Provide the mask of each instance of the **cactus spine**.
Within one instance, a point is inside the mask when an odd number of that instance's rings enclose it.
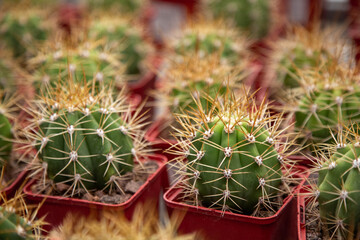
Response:
[[[70,185],[67,193],[76,194],[78,189],[84,189],[88,192],[92,190],[100,190],[105,189],[111,192],[114,188],[118,188],[116,180],[126,173],[132,170],[134,161],[144,155],[142,150],[144,146],[140,129],[144,124],[143,119],[139,114],[141,107],[133,114],[129,111],[133,108],[128,103],[123,90],[115,99],[111,90],[92,91],[91,83],[86,84],[80,83],[73,83],[70,78],[67,82],[61,82],[54,88],[49,90],[49,96],[44,96],[40,101],[36,101],[32,109],[34,121],[27,131],[28,138],[33,140],[37,148],[39,160],[42,162],[41,166],[52,181],[56,183],[60,182]]]
[[[194,109],[189,115],[179,115],[178,120],[185,130],[178,129],[179,141],[174,147],[176,153],[181,154],[180,163],[186,158],[187,162],[180,172],[185,177],[183,184],[185,191],[185,196],[191,196],[194,200],[196,205],[219,208],[223,211],[229,210],[246,214],[258,214],[257,210],[264,206],[268,209],[273,209],[274,198],[281,192],[280,186],[288,181],[288,172],[282,172],[286,165],[291,164],[287,159],[287,147],[278,147],[284,143],[280,143],[281,131],[277,130],[281,120],[276,117],[269,117],[264,101],[258,108],[254,103],[254,99],[246,93],[237,99],[227,91],[223,100],[217,99],[211,100],[211,110],[203,110],[197,98],[198,109]]]

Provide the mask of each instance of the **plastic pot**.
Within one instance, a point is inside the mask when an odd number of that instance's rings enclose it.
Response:
[[[128,219],[131,219],[134,210],[137,204],[151,201],[155,203],[158,203],[161,191],[169,186],[167,173],[165,165],[167,161],[166,156],[154,154],[149,157],[149,159],[158,162],[159,167],[156,172],[149,176],[147,180],[131,198],[125,202],[120,204],[109,204],[73,198],[54,196],[32,193],[31,187],[39,180],[33,179],[24,187],[25,199],[28,204],[42,205],[38,211],[37,217],[45,217],[45,221],[51,224],[46,226],[43,228],[48,231],[53,227],[57,226],[62,223],[63,220],[68,213],[77,214],[80,216],[88,216],[90,213],[99,216],[105,211],[113,212],[123,212]]]
[[[307,193],[308,191],[307,189],[303,188],[301,188],[299,192],[300,193],[298,196],[297,200],[298,204],[297,206],[298,216],[297,215],[298,238],[300,240],[306,240],[306,224],[305,211],[307,202],[306,199],[305,195],[302,193]]]
[[[222,211],[203,207],[197,207],[180,202],[178,199],[181,195],[183,190],[178,188],[177,184],[170,188],[164,195],[165,202],[170,212],[176,211],[184,213],[184,218],[178,229],[179,233],[189,233],[197,231],[207,239],[212,240],[235,239],[250,240],[293,239],[297,239],[297,202],[294,195],[303,184],[305,179],[298,185],[289,196],[284,199],[284,203],[278,211],[273,216],[263,218],[244,215],[228,212],[223,213]],[[303,178],[303,175],[296,176]]]
[[[13,198],[18,190],[20,190],[22,185],[24,185],[26,179],[29,173],[28,169],[24,169],[23,171],[18,174],[15,180],[8,186],[1,190],[5,195],[7,199]]]

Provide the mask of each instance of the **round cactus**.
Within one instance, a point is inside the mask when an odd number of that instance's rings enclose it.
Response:
[[[196,51],[203,57],[209,54],[221,51],[222,61],[226,61],[237,64],[246,54],[246,50],[248,46],[247,40],[238,32],[234,29],[228,28],[224,28],[223,23],[219,21],[217,22],[209,22],[201,21],[196,23],[188,25],[179,36],[170,39],[170,46],[174,49],[176,53],[185,54],[189,52],[191,53]]]
[[[281,142],[281,131],[276,130],[281,122],[279,116],[269,117],[264,102],[257,108],[252,97],[246,94],[236,99],[227,92],[222,99],[211,100],[211,108],[207,111],[201,108],[199,100],[197,100],[198,108],[187,115],[179,115],[178,120],[184,130],[178,128],[179,142],[170,149],[175,148],[177,153],[182,155],[178,159],[180,163],[187,159],[186,165],[179,170],[185,177],[182,185],[185,189],[185,196],[191,196],[196,205],[200,205],[249,214],[258,214],[258,210],[262,207],[273,209],[275,199],[282,191],[280,189],[282,184],[286,185],[289,176],[287,171],[283,172],[287,165],[291,167],[291,162],[287,160],[287,142]]]
[[[56,88],[50,89],[48,95],[35,102],[36,105],[32,107],[33,122],[29,127],[27,137],[33,141],[38,151],[38,155],[42,168],[50,179],[56,183],[64,183],[70,185],[66,193],[76,194],[78,189],[83,189],[87,191],[105,189],[110,191],[119,187],[116,180],[133,169],[134,160],[144,155],[143,148],[145,144],[142,140],[142,134],[140,129],[144,124],[143,119],[139,114],[141,107],[132,113],[132,107],[128,103],[123,91],[114,99],[111,90],[92,91],[92,83],[75,83],[70,80],[59,83]]]
[[[266,36],[271,26],[271,9],[272,3],[266,0],[209,0],[205,2],[208,7],[213,15],[218,18],[222,17],[229,20],[242,30],[249,32],[254,38],[261,38]]]
[[[330,131],[336,132],[339,124],[347,124],[350,120],[357,122],[360,118],[360,112],[358,108],[360,101],[360,90],[357,83],[356,76],[351,70],[338,66],[326,74],[324,68],[318,68],[314,71],[303,72],[301,84],[303,85],[302,95],[296,100],[295,115],[295,126],[302,136],[302,139],[307,143],[318,143],[331,141],[332,137]]]
[[[89,82],[96,80],[96,84],[102,88],[105,84],[114,83],[119,84],[122,80],[122,74],[124,71],[124,67],[119,60],[119,56],[108,52],[105,48],[100,46],[98,42],[85,42],[87,43],[77,44],[76,47],[60,44],[56,44],[56,46],[46,46],[38,55],[38,56],[30,60],[29,63],[35,70],[33,76],[33,80],[37,88],[38,89],[43,90],[50,85],[52,85],[59,80],[66,78],[70,74],[74,82],[77,82],[85,80]]]
[[[161,104],[165,103],[170,107],[172,112],[180,112],[187,109],[188,110],[197,107],[193,100],[192,96],[200,95],[204,92],[214,98],[217,95],[226,92],[227,85],[235,91],[237,89],[237,83],[241,82],[247,74],[246,71],[247,62],[245,60],[234,66],[221,61],[221,51],[210,55],[205,58],[200,57],[199,54],[178,55],[169,61],[165,69],[163,85],[161,89]],[[208,103],[205,99],[202,98],[202,107],[206,108]],[[156,96],[160,96],[157,91]]]
[[[359,230],[360,216],[360,207],[358,201],[360,197],[360,185],[358,184],[360,175],[360,145],[359,124],[354,127],[348,128],[345,125],[338,137],[334,139],[336,143],[325,146],[325,153],[321,154],[322,158],[313,170],[314,172],[318,172],[318,178],[317,183],[313,184],[311,188],[313,190],[310,194],[314,201],[318,203],[321,221],[332,239],[335,235],[339,239],[354,239]],[[310,204],[311,207],[317,206],[314,204]]]
[[[273,79],[272,88],[275,93],[280,89],[284,87],[289,88],[293,88],[300,87],[298,71],[307,70],[318,67],[327,62],[332,60],[334,54],[341,41],[340,37],[337,37],[336,31],[333,29],[327,29],[323,30],[319,28],[314,28],[310,30],[300,26],[297,26],[287,32],[287,37],[274,44],[273,48],[275,49],[271,60],[272,64],[271,68],[277,73],[272,77]],[[329,39],[334,38],[334,34],[337,41],[333,43]]]
[[[148,54],[151,50],[151,46],[143,39],[144,31],[141,26],[130,20],[130,18],[124,17],[119,17],[117,14],[116,16],[102,17],[97,18],[91,25],[89,31],[90,38],[95,39],[105,39],[107,46],[114,51],[119,53],[122,57],[122,61],[127,65],[127,74],[138,74],[142,73],[143,67],[143,62]]]
[[[9,9],[7,13],[3,15],[0,19],[0,42],[4,44],[7,48],[11,49],[13,56],[17,58],[22,57],[20,58],[29,57],[35,53],[30,51],[35,49],[33,48],[40,44],[45,40],[46,40],[49,34],[49,28],[46,26],[45,21],[44,13],[42,11],[35,9],[29,9],[25,10],[22,8],[18,7],[14,9]]]

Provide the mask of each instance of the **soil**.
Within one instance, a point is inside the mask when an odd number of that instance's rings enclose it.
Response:
[[[318,214],[314,214],[315,211],[315,213],[319,212],[319,207],[317,203],[316,204],[312,210],[311,210],[308,208],[307,207],[305,211],[306,231],[306,239],[309,240],[318,240],[327,239],[327,238],[323,236],[323,231],[321,227],[319,216]]]
[[[132,172],[129,172],[123,175],[121,179],[116,180],[118,185],[122,189],[115,188],[111,193],[100,190],[93,192],[87,192],[82,189],[75,195],[72,198],[84,199],[85,200],[104,203],[109,204],[120,204],[125,202],[133,196],[140,188],[146,181],[150,175],[156,171],[159,167],[157,162],[153,161],[147,161],[143,163],[143,166],[137,165],[134,167]],[[39,194],[55,196],[67,196],[66,193],[69,189],[69,185],[62,183],[51,184],[49,183],[46,188],[42,187],[44,186],[42,182],[38,180],[37,184],[33,185],[31,189],[34,193]],[[49,182],[51,180],[46,180]]]

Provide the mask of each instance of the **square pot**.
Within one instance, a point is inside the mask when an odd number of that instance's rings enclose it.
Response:
[[[164,188],[169,186],[166,168],[165,163],[166,165],[167,160],[165,156],[156,154],[149,156],[149,159],[157,162],[159,167],[156,172],[149,176],[147,180],[131,198],[125,202],[120,204],[109,204],[73,198],[45,195],[32,192],[31,188],[39,179],[33,179],[25,186],[24,191],[25,195],[24,197],[27,204],[33,204],[37,205],[42,204],[38,211],[37,217],[45,217],[45,222],[51,224],[44,227],[45,230],[49,230],[53,227],[60,225],[65,217],[68,213],[77,214],[84,216],[88,216],[90,213],[100,217],[103,211],[116,212],[123,212],[128,219],[131,219],[134,209],[138,204],[151,201],[158,203],[160,194]]]
[[[184,214],[184,218],[178,229],[179,233],[190,233],[196,231],[204,235],[205,239],[215,240],[232,239],[252,240],[291,239],[297,239],[297,202],[295,196],[298,190],[303,184],[305,180],[304,178],[299,185],[293,189],[292,193],[284,199],[284,203],[278,211],[273,216],[261,218],[262,217],[255,217],[212,209],[208,208],[189,205],[178,201],[178,197],[181,195],[183,190],[179,188],[177,184],[170,188],[164,195],[164,199],[169,210],[173,212],[177,211]],[[305,178],[300,173],[297,177]]]

